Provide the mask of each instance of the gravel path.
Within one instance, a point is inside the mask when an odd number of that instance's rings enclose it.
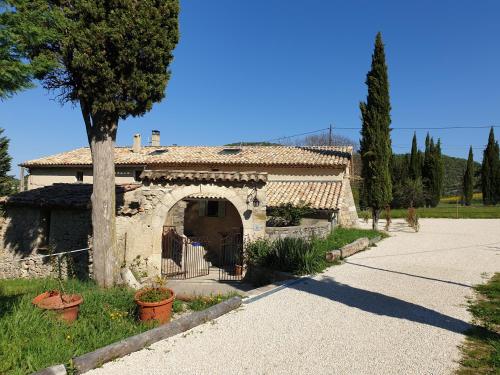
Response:
[[[495,271],[500,271],[500,220],[459,220],[430,219],[421,221],[421,231],[414,234],[397,221],[391,238],[385,240],[377,247],[349,258],[346,264],[328,269],[325,273],[303,281],[249,304],[214,321],[103,366],[88,374],[305,374],[309,373],[332,374],[451,374],[456,367],[459,351],[457,347],[463,339],[461,332],[468,327],[469,314],[466,310],[466,299],[474,294],[470,286],[483,281]]]

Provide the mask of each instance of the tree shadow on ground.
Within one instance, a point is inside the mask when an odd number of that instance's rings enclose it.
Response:
[[[319,280],[310,278],[302,279],[298,282],[289,286],[289,287],[303,292],[312,294],[364,311],[378,315],[402,319],[432,326],[457,333],[462,333],[472,326],[468,323],[425,307],[393,297],[379,293],[357,288],[344,284],[340,283],[329,277],[324,277]]]

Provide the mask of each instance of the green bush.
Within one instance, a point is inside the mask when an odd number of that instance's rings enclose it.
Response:
[[[284,238],[272,241],[266,240],[259,240],[252,243],[247,246],[247,259],[250,264],[254,264],[281,271],[288,272],[299,275],[310,274],[314,274],[320,272],[326,268],[325,253],[313,246],[313,242],[300,238]]]
[[[267,226],[275,227],[292,226],[300,225],[301,218],[311,213],[312,209],[306,205],[293,206],[290,202],[270,209],[268,214],[270,216],[267,222]]]

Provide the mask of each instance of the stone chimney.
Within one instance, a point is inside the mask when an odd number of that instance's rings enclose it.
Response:
[[[151,146],[160,146],[160,131],[158,130],[154,130],[152,131],[151,140]]]
[[[139,134],[135,134],[133,138],[133,145],[132,149],[134,153],[139,153],[141,150],[141,135]]]

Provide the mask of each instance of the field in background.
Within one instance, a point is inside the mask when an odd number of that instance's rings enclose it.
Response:
[[[418,208],[417,211],[419,218],[447,218],[470,219],[491,219],[500,218],[500,206],[490,206],[476,205],[466,206],[446,204],[441,203],[441,204],[434,208]],[[391,213],[392,218],[407,218],[407,209],[393,209]],[[385,213],[382,213],[382,218],[385,218]]]

